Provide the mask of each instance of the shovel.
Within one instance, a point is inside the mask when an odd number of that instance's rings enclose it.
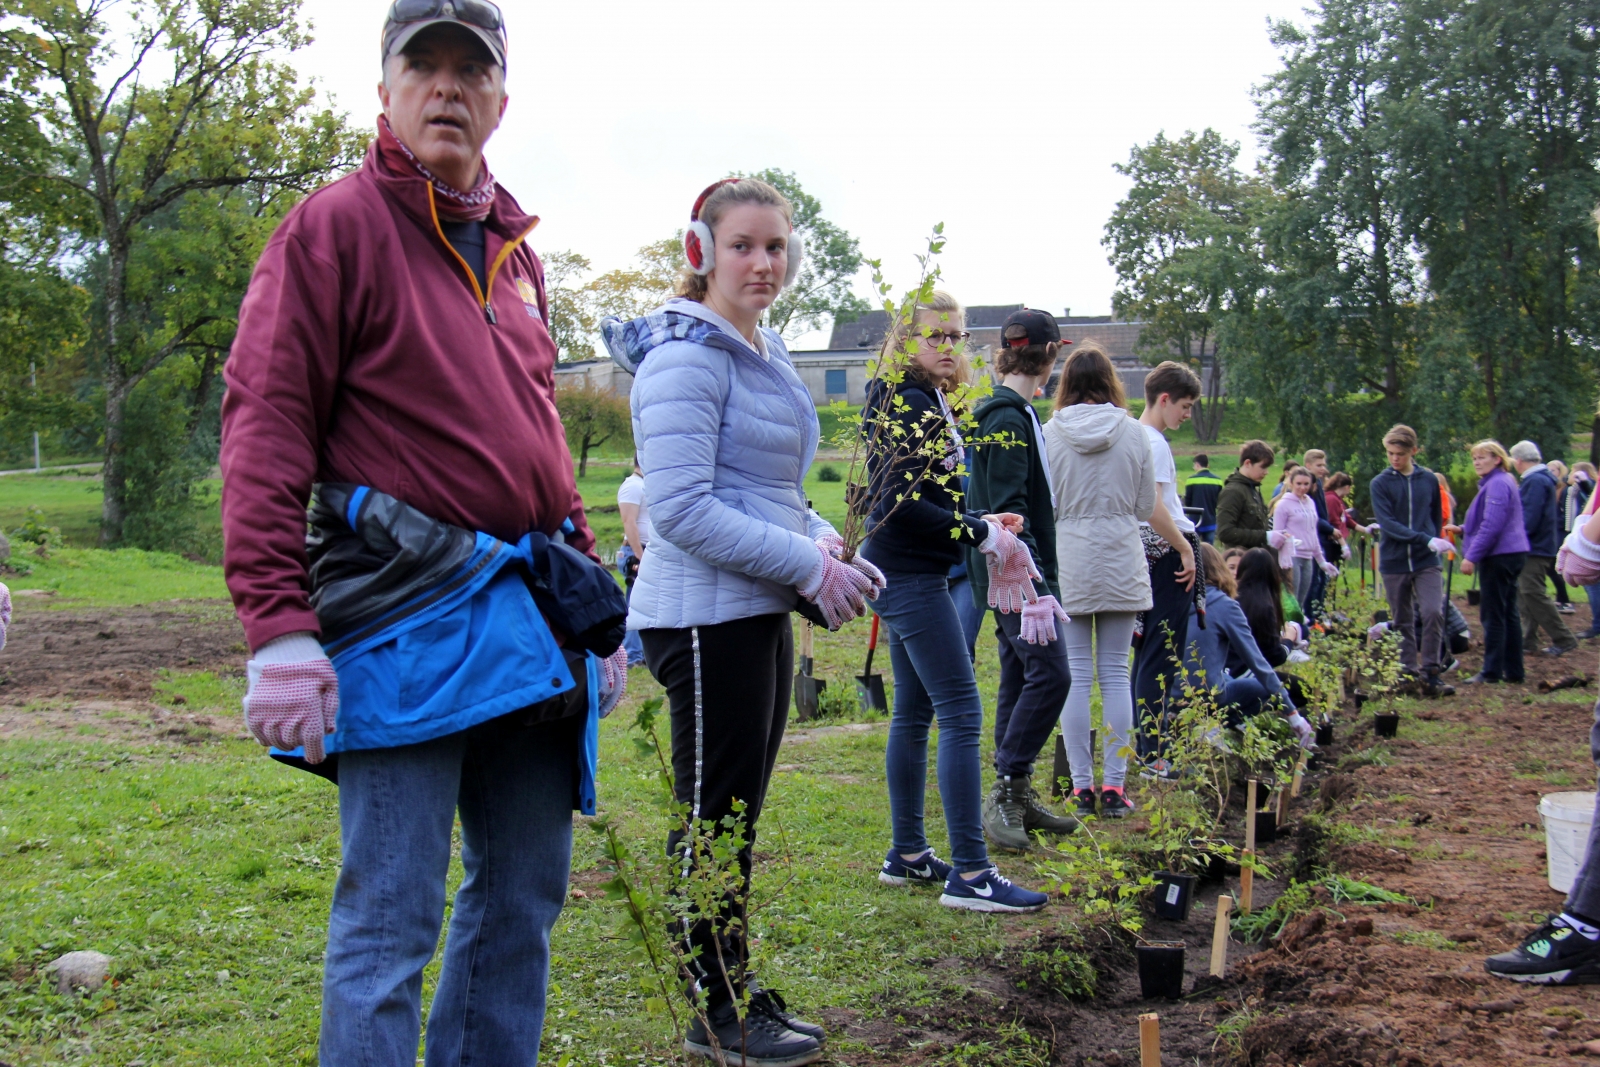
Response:
[[[826,687],[826,681],[820,681],[813,676],[814,667],[813,650],[813,622],[805,620],[801,634],[800,668],[794,679],[793,693],[799,721],[804,722],[817,717],[819,710],[819,696]]]
[[[858,700],[863,711],[887,711],[887,706],[882,675],[873,673],[872,664],[879,637],[880,625],[880,616],[873,614],[870,635],[865,665],[863,674],[856,677]]]

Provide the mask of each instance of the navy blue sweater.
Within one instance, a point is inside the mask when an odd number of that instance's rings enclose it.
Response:
[[[1371,481],[1370,492],[1374,514],[1381,528],[1379,571],[1385,574],[1406,573],[1440,566],[1439,556],[1429,548],[1428,541],[1439,536],[1442,525],[1442,502],[1438,483],[1433,471],[1415,464],[1410,475],[1402,475],[1392,467],[1387,467]]]
[[[1529,544],[1528,555],[1554,558],[1557,554],[1562,538],[1560,530],[1561,524],[1557,506],[1558,491],[1555,479],[1542,464],[1522,476],[1520,488],[1524,524]]]

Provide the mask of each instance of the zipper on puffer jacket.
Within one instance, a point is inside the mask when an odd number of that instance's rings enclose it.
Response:
[[[429,182],[427,189],[430,213],[437,235],[463,270],[479,305],[483,310],[487,321],[491,326],[498,323],[489,299],[498,270],[514,251],[539,224],[537,218],[516,238],[505,243],[487,273],[484,287],[480,287],[476,277],[470,266],[444,234],[438,215],[433,187]]]

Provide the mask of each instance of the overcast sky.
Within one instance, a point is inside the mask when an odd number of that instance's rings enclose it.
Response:
[[[509,0],[508,114],[485,152],[497,177],[542,223],[531,240],[536,250],[576,249],[601,270],[624,266],[638,247],[681,228],[698,191],[730,171],[778,167],[794,172],[832,220],[857,236],[867,257],[882,258],[898,288],[915,281],[913,257],[934,222],[946,224],[945,287],[967,304],[1017,303],[1080,314],[1107,313],[1115,280],[1100,242],[1105,221],[1127,184],[1111,167],[1157,133],[1213,127],[1255,156],[1251,89],[1279,64],[1266,32],[1269,17],[1304,21],[1303,0],[946,1],[942,0],[711,4]],[[365,128],[376,119],[379,31],[387,0],[305,0],[316,41],[293,60]],[[800,347],[820,347],[821,334]]]

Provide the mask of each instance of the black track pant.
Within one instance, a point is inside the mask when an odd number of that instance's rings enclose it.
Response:
[[[641,634],[648,670],[666,689],[670,710],[675,799],[689,806],[693,820],[718,822],[732,813],[734,800],[742,801],[746,846],[738,855],[747,891],[757,825],[787,721],[793,665],[793,643],[789,614],[773,614],[695,628],[643,630]],[[743,910],[735,899],[727,899],[719,915],[695,922],[687,933],[678,930],[699,953],[692,966],[701,989],[713,1005],[729,997],[724,971],[737,990],[742,984],[746,952]],[[667,840],[668,853],[681,851],[684,833],[675,830]]]
[[[1175,576],[1182,565],[1182,558],[1177,551],[1168,551],[1150,569],[1153,606],[1145,615],[1145,626],[1141,640],[1136,646],[1131,673],[1132,690],[1135,702],[1137,751],[1141,759],[1159,755],[1159,738],[1162,719],[1175,705],[1184,645],[1186,641],[1192,594],[1179,584]]]

